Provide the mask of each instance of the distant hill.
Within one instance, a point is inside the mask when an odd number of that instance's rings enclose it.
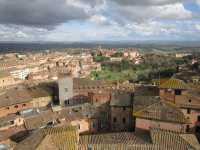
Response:
[[[196,41],[188,41],[190,42],[182,41],[177,41],[179,42],[173,41],[94,41],[90,42],[74,42],[70,43],[60,42],[29,42],[31,43],[25,42],[0,42],[0,53],[5,52],[10,52],[29,51],[53,49],[75,48],[97,48],[100,44],[102,48],[126,48],[133,47],[145,49],[157,49],[165,51],[176,50],[181,50],[185,48],[199,49],[200,47],[200,42]]]

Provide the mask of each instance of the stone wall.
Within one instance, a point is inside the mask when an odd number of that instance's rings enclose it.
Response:
[[[64,77],[66,78],[59,79],[58,83],[59,87],[59,97],[60,105],[64,106],[65,105],[65,101],[73,97],[74,96],[73,91],[73,79],[70,77]]]
[[[114,131],[133,131],[134,129],[134,124],[133,119],[132,108],[130,107],[111,107],[111,120],[110,118],[111,130]]]

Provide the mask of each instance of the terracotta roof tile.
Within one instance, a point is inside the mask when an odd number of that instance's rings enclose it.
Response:
[[[133,111],[135,112],[144,108],[148,106],[158,102],[160,101],[160,97],[158,96],[134,96],[133,107]]]
[[[115,92],[112,93],[112,95],[110,103],[111,106],[132,106],[132,102],[131,95],[128,93],[115,91]]]
[[[148,119],[153,120],[157,120],[161,121],[168,122],[184,123],[188,123],[188,121],[185,117],[184,115],[174,104],[163,101],[159,101],[159,102],[153,104],[142,109],[138,111],[133,114],[135,117]]]
[[[57,149],[60,150],[70,149],[71,150],[77,150],[78,144],[78,136],[77,127],[67,126],[66,127],[62,127],[48,128],[41,129],[35,132],[30,136],[18,144],[14,149],[15,150],[34,150],[38,148],[39,149],[46,149],[50,147],[52,148],[52,147]],[[44,141],[46,142],[43,142]]]
[[[144,144],[145,142],[141,138],[136,136],[136,135],[133,134],[135,133],[124,132],[120,132],[122,133],[107,133],[103,134],[89,135],[84,135],[80,136],[79,144],[83,145],[86,144],[86,145],[91,144]]]
[[[43,112],[37,115],[32,116],[25,119],[25,127],[29,130],[35,129],[39,128],[43,126],[44,126],[48,125],[46,124],[53,121],[55,117],[52,111],[45,111],[47,112]]]
[[[14,88],[10,89],[4,93],[0,95],[0,107],[4,107],[22,103],[29,102],[34,98],[36,98],[50,96],[51,94],[47,91],[43,89],[39,88],[33,88],[21,87],[17,87],[19,88]]]
[[[178,150],[173,148],[168,148],[161,145],[149,144],[136,144],[132,145],[122,144],[90,144],[88,145],[79,145],[79,150],[86,150],[90,149],[95,150]]]
[[[182,150],[186,150],[191,149],[195,150],[195,148],[187,141],[181,136],[182,134],[177,132],[164,130],[160,129],[151,129],[151,135],[153,143],[154,144],[162,145],[167,148],[174,148]]]
[[[69,110],[65,109],[64,109],[59,112],[53,112],[50,110],[43,112],[42,112],[37,115],[32,116],[27,118],[25,118],[25,127],[29,130],[35,129],[45,126],[50,122],[56,121],[58,119],[65,119],[66,121],[66,123],[68,123],[74,120],[81,119],[83,119],[84,118],[82,114],[74,112],[70,112]]]
[[[188,89],[189,88],[187,84],[185,83],[184,82],[184,81],[177,79],[172,78],[170,79],[162,84],[161,83],[160,88],[165,89]]]

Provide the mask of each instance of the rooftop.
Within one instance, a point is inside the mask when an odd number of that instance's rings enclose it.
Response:
[[[25,103],[30,101],[34,98],[36,98],[49,96],[52,94],[48,91],[47,91],[44,89],[37,87],[30,87],[32,88],[26,87],[15,87],[17,88],[13,88],[6,91],[0,95],[0,107],[4,107],[13,105],[18,104]]]
[[[48,123],[53,122],[59,119],[65,119],[66,121],[66,123],[68,123],[74,120],[81,119],[83,119],[84,118],[82,114],[76,112],[72,112],[66,109],[64,109],[58,112],[53,112],[50,110],[43,112],[40,113],[36,115],[29,117],[25,118],[25,127],[29,130],[36,129],[47,126]]]
[[[15,147],[15,150],[24,150],[28,149],[33,150],[38,149],[71,150],[83,150],[87,149],[104,150],[180,150],[189,150],[187,149],[195,150],[199,150],[199,144],[195,136],[191,134],[183,134],[176,132],[166,130],[158,129],[151,129],[150,133],[151,137],[151,142],[145,142],[147,141],[134,133],[127,132],[113,133],[106,133],[86,135],[78,135],[77,128],[70,126],[63,127],[51,128],[46,128],[35,131],[31,135],[21,142]]]
[[[88,135],[84,135],[80,136],[79,143],[80,145],[91,144],[125,144],[129,145],[136,144],[144,144],[145,142],[144,140],[139,137],[137,137],[137,136],[133,134],[135,133],[125,132],[122,132],[118,133],[108,133],[100,134]]]
[[[176,149],[185,150],[191,149],[192,150],[196,150],[196,147],[195,149],[196,145],[198,148],[197,150],[198,150],[200,146],[198,142],[197,144],[197,138],[193,135],[192,137],[191,134],[183,134],[171,131],[164,130],[160,129],[151,129],[151,136],[153,144],[155,144],[162,145],[167,148],[172,148]],[[186,139],[191,138],[189,141]]]
[[[160,86],[161,89],[188,89],[189,87],[184,81],[177,79],[172,78],[162,84]]]
[[[123,106],[127,107],[132,106],[132,101],[130,93],[121,92],[115,91],[117,92],[113,92],[112,95],[110,103],[111,106]]]
[[[10,77],[8,76],[10,76],[9,72],[5,71],[0,71],[0,78]]]
[[[73,81],[74,89],[82,89],[87,88],[85,89],[90,88],[88,89],[97,88],[106,88],[112,84],[108,82],[103,80],[92,80],[84,78],[74,78]]]
[[[79,145],[79,150],[91,149],[98,150],[176,150],[178,149],[168,148],[167,148],[161,145],[149,144],[136,144],[132,145],[122,144],[91,144],[87,145]]]
[[[142,95],[149,96],[158,96],[159,94],[159,90],[157,86],[149,85],[136,85],[135,88],[135,96],[144,96]]]
[[[13,105],[21,103],[24,103],[30,101],[32,98],[30,94],[29,94],[27,90],[16,88],[12,88],[14,89],[10,89],[5,92],[5,93],[0,95],[0,107],[4,107]]]
[[[26,129],[30,130],[39,128],[47,125],[47,123],[52,122],[54,119],[54,115],[52,111],[47,111],[42,113],[41,113],[37,115],[32,116],[25,119],[25,125]]]
[[[12,121],[16,119],[18,117],[20,117],[14,114],[10,114],[12,115],[9,115],[5,117],[1,117],[0,120],[0,127],[4,127],[6,125],[10,124],[10,121]]]
[[[134,96],[133,107],[133,111],[135,112],[144,108],[155,103],[160,101],[160,97],[158,96]]]
[[[164,101],[160,101],[156,103],[155,103],[144,108],[138,111],[134,112],[134,114],[133,114],[135,117],[142,118],[150,120],[157,120],[167,122],[172,122],[184,124],[184,123],[188,123],[188,121],[185,117],[183,113],[173,104]]]
[[[78,135],[76,127],[68,126],[64,127],[47,128],[41,129],[36,131],[30,136],[18,144],[14,149],[15,150],[34,150],[38,148],[41,149],[53,149],[57,150],[64,149],[76,150],[77,149],[78,141]]]

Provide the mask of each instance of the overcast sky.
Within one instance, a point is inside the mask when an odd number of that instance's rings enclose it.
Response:
[[[127,40],[200,40],[200,0],[0,0],[0,41],[78,41],[97,41],[108,40],[112,41]]]

